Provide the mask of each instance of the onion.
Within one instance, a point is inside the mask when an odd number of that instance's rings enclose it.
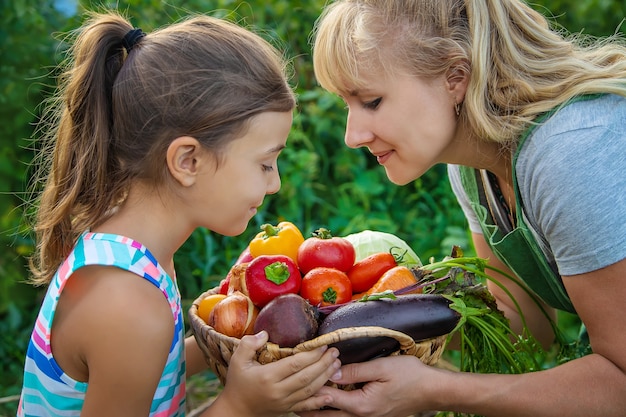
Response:
[[[227,297],[215,305],[209,316],[207,324],[212,327],[218,332],[231,337],[240,338],[244,335],[253,333],[254,323],[259,312],[259,310],[246,295],[238,291],[235,291],[227,296]]]

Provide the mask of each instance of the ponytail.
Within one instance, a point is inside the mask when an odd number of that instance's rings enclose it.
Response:
[[[37,241],[35,256],[31,259],[32,281],[36,284],[45,284],[49,281],[62,260],[67,256],[80,234],[102,220],[120,196],[121,188],[116,159],[110,150],[112,125],[112,90],[115,79],[125,61],[126,55],[121,41],[133,26],[116,13],[91,17],[82,27],[68,53],[68,57],[64,64],[65,70],[60,79],[60,86],[48,109],[46,125],[49,129],[43,132],[44,143],[38,160],[41,164],[33,186],[43,182],[44,187],[38,202],[35,230]]]

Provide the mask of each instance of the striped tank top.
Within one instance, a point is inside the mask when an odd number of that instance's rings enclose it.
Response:
[[[171,309],[175,322],[175,330],[166,364],[152,402],[150,416],[156,417],[175,416],[185,416],[185,376],[184,325],[179,291],[176,284],[161,267],[151,253],[141,244],[133,240],[122,236],[109,234],[84,233],[71,253],[58,270],[50,284],[38,315],[26,354],[23,387],[17,413],[17,417],[38,416],[79,416],[83,405],[88,383],[77,381],[66,375],[56,362],[51,350],[50,339],[51,329],[57,302],[67,280],[77,269],[89,265],[115,266],[134,273],[147,280],[161,290]]]

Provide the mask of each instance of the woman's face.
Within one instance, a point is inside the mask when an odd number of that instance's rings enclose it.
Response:
[[[214,164],[204,169],[202,175],[203,179],[196,195],[197,200],[194,204],[198,211],[195,215],[205,227],[223,235],[232,236],[242,233],[263,202],[265,196],[279,191],[281,182],[276,159],[285,147],[292,122],[292,112],[266,112],[253,117],[246,135],[232,141],[225,151],[223,159],[216,169]]]
[[[385,77],[374,74],[366,74],[363,78],[367,87],[349,93],[342,97],[347,104],[348,112],[345,139],[346,145],[352,148],[367,147],[385,169],[388,177],[395,184],[404,185],[418,178],[434,165],[448,160],[453,149],[452,143],[455,136],[457,122],[454,108],[455,98],[449,91],[445,77],[430,79],[422,79],[406,75],[397,75]]]

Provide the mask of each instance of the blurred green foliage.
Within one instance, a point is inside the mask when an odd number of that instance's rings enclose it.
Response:
[[[23,218],[33,145],[31,141],[42,99],[49,96],[55,83],[55,67],[65,46],[59,34],[78,26],[84,10],[100,10],[107,6],[124,12],[146,32],[192,13],[206,13],[233,20],[256,31],[284,51],[293,63],[293,84],[299,96],[299,105],[288,145],[279,162],[283,183],[280,193],[268,197],[244,235],[226,238],[204,230],[197,230],[179,251],[176,261],[181,291],[186,303],[217,283],[263,223],[291,220],[307,235],[319,227],[327,227],[337,236],[369,228],[393,233],[407,241],[423,259],[446,256],[453,244],[460,245],[471,254],[464,219],[449,188],[444,166],[437,166],[420,179],[404,187],[393,186],[375,161],[362,150],[351,150],[342,145],[346,113],[340,100],[317,87],[312,71],[309,36],[313,24],[326,0],[274,0],[192,0],[163,2],[159,0],[72,1],[28,0],[14,2],[0,1],[0,192],[0,393],[0,397],[19,394],[24,352],[43,289],[33,288],[23,282],[27,277],[27,257],[33,248],[32,236]],[[626,13],[623,0],[533,0],[533,6],[548,15],[553,15],[556,23],[572,31],[596,35],[608,35],[617,31],[626,32],[621,22]],[[0,416],[13,414],[16,402],[0,405]],[[77,6],[77,13],[69,15],[56,8],[62,3]]]

